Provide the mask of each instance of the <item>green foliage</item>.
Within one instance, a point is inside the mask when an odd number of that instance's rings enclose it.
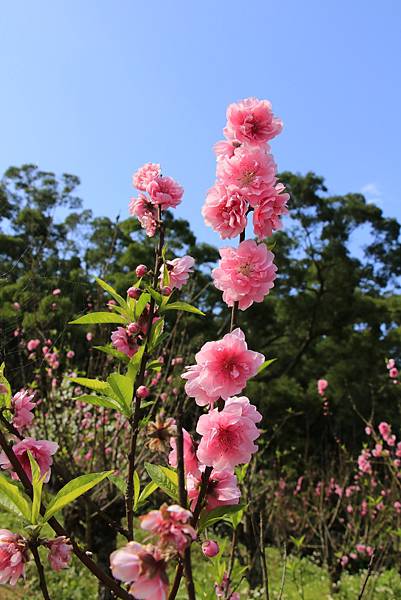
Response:
[[[105,471],[107,472],[89,474],[80,476],[67,483],[57,494],[48,505],[44,517],[43,516],[44,522],[48,520],[59,511],[71,503],[76,499],[90,490],[114,472],[112,471]]]
[[[145,463],[145,468],[150,477],[155,485],[159,487],[169,496],[175,501],[178,502],[178,480],[177,473],[171,469],[163,466]]]
[[[20,486],[1,473],[0,474],[0,504],[3,508],[24,519],[30,523],[32,514],[32,503],[31,501],[22,490]]]

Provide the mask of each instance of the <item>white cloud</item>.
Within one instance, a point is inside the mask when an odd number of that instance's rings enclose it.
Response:
[[[382,194],[377,184],[373,182],[369,182],[361,187],[360,191],[366,198],[368,202],[372,202],[376,204],[380,205],[382,201]]]

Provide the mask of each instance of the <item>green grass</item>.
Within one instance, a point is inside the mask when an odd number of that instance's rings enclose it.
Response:
[[[335,595],[330,590],[330,582],[326,570],[314,563],[308,558],[299,558],[295,556],[289,556],[286,563],[286,574],[282,600],[356,600],[366,575],[365,571],[351,575],[345,572],[342,577],[338,591]],[[48,568],[45,548],[40,550],[50,593],[52,600],[97,600],[97,581],[74,557],[71,567],[59,573],[55,573]],[[363,600],[401,600],[401,577],[394,568],[378,574],[373,574],[370,579]],[[193,568],[198,598],[204,600],[215,600],[214,586],[216,563],[214,565],[203,557],[198,546],[194,544],[193,559]],[[0,586],[0,600],[41,600],[42,596],[39,587],[34,564],[29,562],[25,582],[19,582],[16,587]],[[282,557],[277,549],[269,548],[267,552],[270,600],[278,600],[283,569]],[[250,592],[244,579],[237,591],[241,591],[241,600],[264,600],[265,596],[262,590]],[[0,528],[6,528],[14,531],[18,531],[18,520],[8,514],[0,513]],[[187,600],[185,586],[182,585],[178,596],[178,600]],[[238,570],[235,570],[237,580],[241,579]],[[173,569],[171,569],[169,580],[173,580]],[[42,531],[44,535],[51,532]]]

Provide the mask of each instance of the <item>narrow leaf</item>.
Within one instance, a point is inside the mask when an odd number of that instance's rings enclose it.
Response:
[[[153,482],[158,486],[168,495],[175,500],[178,501],[178,478],[176,472],[171,470],[166,467],[163,467],[159,465],[154,465],[150,463],[145,463],[145,468]]]
[[[92,379],[81,377],[74,378],[69,378],[69,380],[76,384],[81,385],[90,389],[101,392],[106,390],[110,387],[107,382],[100,381],[96,379]]]
[[[107,472],[96,473],[79,476],[68,483],[61,489],[48,506],[44,518],[45,522],[49,519],[57,512],[94,487],[107,477],[113,473],[113,471],[105,471]]]
[[[209,511],[205,510],[202,511],[199,521],[199,531],[201,531],[205,528],[219,521],[224,519],[224,517],[240,511],[245,507],[242,503],[237,505],[231,505],[221,506]]]
[[[114,313],[108,312],[93,312],[82,316],[74,320],[69,322],[69,324],[83,325],[92,324],[97,324],[110,323],[114,324],[127,325],[127,319],[120,315]]]
[[[152,481],[152,482],[148,483],[142,491],[139,497],[138,502],[138,507],[143,504],[150,495],[159,487],[156,483]]]
[[[140,480],[137,471],[134,471],[134,477],[133,481],[134,487],[134,510],[136,510],[140,493]]]
[[[130,379],[133,386],[136,380],[137,375],[139,371],[140,366],[146,345],[142,345],[139,349],[133,356],[130,360],[128,366],[127,375]]]
[[[140,316],[141,316],[146,306],[149,302],[151,297],[150,294],[146,293],[143,292],[138,300],[135,302],[134,311],[135,320],[138,320]]]
[[[0,366],[0,383],[6,389],[5,393],[0,393],[0,406],[4,406],[8,409],[11,405],[11,396],[12,396],[10,384],[4,374],[5,366],[4,361]]]
[[[161,305],[162,303],[163,296],[158,292],[148,285],[146,285],[145,288],[154,299],[158,305]]]
[[[31,523],[35,526],[38,522],[38,518],[40,514],[40,510],[42,491],[43,483],[46,476],[46,472],[42,477],[39,466],[29,450],[28,452],[28,457],[30,462],[32,478],[33,496],[31,516]]]
[[[107,380],[112,390],[115,397],[118,401],[122,409],[126,411],[130,411],[132,402],[133,394],[133,384],[131,378],[125,375],[114,373],[109,376]]]
[[[13,504],[20,513],[27,521],[31,522],[31,516],[32,512],[31,508],[32,504],[30,500],[26,496],[19,488],[17,484],[11,482],[7,477],[0,473],[0,490],[5,497],[8,498],[8,501]]]
[[[195,307],[185,302],[178,301],[176,302],[170,303],[166,305],[163,307],[163,311],[172,310],[178,310],[188,312],[202,316],[206,316],[205,315],[202,311]]]
[[[117,350],[110,345],[106,345],[108,346],[94,346],[94,349],[96,349],[102,352],[112,356],[116,358],[125,362],[129,362],[129,357],[125,354],[124,353]]]
[[[85,395],[81,395],[83,396],[78,396],[73,398],[74,401],[80,401],[78,402],[88,403],[95,406],[103,407],[116,410],[121,412],[120,405],[114,399],[103,396]]]
[[[119,295],[115,289],[111,286],[99,278],[95,277],[96,282],[108,293],[116,300],[121,307],[125,309],[127,308],[127,304],[126,302],[121,295]]]
[[[277,360],[277,358],[273,358],[265,361],[264,362],[259,368],[257,372],[257,376],[258,375],[263,372],[266,368]]]

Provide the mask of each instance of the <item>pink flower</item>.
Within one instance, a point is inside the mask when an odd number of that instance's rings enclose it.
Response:
[[[262,144],[267,142],[275,137],[281,132],[283,125],[281,120],[274,116],[271,103],[267,100],[261,100],[251,97],[229,105],[227,109],[227,124],[223,134],[229,139],[233,139],[252,144]]]
[[[349,563],[349,559],[348,556],[345,555],[341,557],[340,562],[340,563],[343,568]]]
[[[52,293],[53,296],[59,296],[61,293],[61,289],[57,288],[53,290]]]
[[[27,346],[27,350],[30,352],[32,352],[37,349],[37,348],[40,344],[41,343],[39,339],[32,339],[28,341]]]
[[[394,379],[398,377],[398,373],[399,373],[397,368],[394,367],[389,370],[389,374],[390,378]]]
[[[254,418],[249,416],[254,412],[246,408],[241,400],[231,402],[220,412],[216,409],[210,410],[208,414],[200,415],[196,431],[202,436],[197,453],[198,459],[207,466],[211,466],[217,470],[232,470],[235,466],[249,462],[253,453],[258,449],[253,442],[259,437],[260,433],[256,426]]]
[[[74,358],[75,354],[76,353],[72,350],[69,350],[66,355],[68,359],[70,359]]]
[[[6,529],[0,529],[0,584],[6,584],[15,585],[18,579],[24,575],[25,565],[28,559],[26,543],[24,539],[20,535],[12,533],[12,532]]]
[[[168,506],[164,503],[159,510],[153,510],[143,516],[139,517],[141,522],[141,528],[155,535],[159,536],[162,547],[167,546],[171,546],[176,549],[182,555],[185,549],[198,536],[189,522],[192,516],[191,512],[177,505]]]
[[[395,367],[395,360],[392,358],[390,358],[387,363],[386,366],[388,370],[389,370]]]
[[[24,440],[16,443],[12,448],[21,465],[29,479],[32,480],[31,470],[28,452],[29,451],[38,464],[40,469],[41,475],[46,475],[44,482],[49,482],[51,472],[50,468],[53,462],[52,457],[56,452],[59,444],[45,440],[35,440],[32,438],[25,438]],[[12,466],[4,452],[0,452],[0,466],[4,469],[12,469]],[[11,475],[13,479],[19,479],[16,473],[12,472]]]
[[[287,203],[290,197],[288,193],[284,193],[285,187],[282,183],[278,183],[267,192],[256,205],[254,209],[253,219],[254,233],[260,240],[272,235],[273,231],[282,229],[281,216],[288,214]]]
[[[193,440],[190,434],[183,428],[183,441],[184,459],[184,463],[185,473],[188,474],[199,475],[199,465],[198,460],[196,454],[196,448]],[[170,439],[170,444],[172,449],[169,455],[169,463],[172,467],[177,468],[177,451],[176,438],[172,437]]]
[[[89,342],[93,340],[93,334],[90,332],[89,331],[86,335],[86,340]]]
[[[221,184],[237,186],[242,194],[249,202],[253,206],[257,205],[265,195],[267,190],[274,186],[276,179],[276,166],[272,155],[266,153],[265,149],[258,147],[241,147],[235,153],[232,158],[222,160],[217,162],[217,176]]]
[[[323,396],[325,391],[327,388],[329,384],[327,380],[323,379],[319,379],[317,383],[318,393],[319,395]]]
[[[119,351],[131,357],[137,352],[138,346],[134,338],[130,335],[128,333],[126,329],[122,327],[118,327],[111,335],[111,340],[114,347]]]
[[[147,386],[141,385],[143,386],[139,386],[136,392],[137,397],[143,399],[149,396],[150,392]]]
[[[195,264],[195,260],[190,256],[186,255],[186,256],[168,261],[166,263],[169,274],[170,281],[169,286],[171,288],[181,289],[187,282],[189,278],[190,273],[193,273],[192,268]],[[159,279],[162,285],[163,279],[165,265],[163,264],[160,270],[160,274]]]
[[[13,411],[13,416],[12,423],[16,429],[21,430],[25,427],[29,426],[33,419],[33,415],[31,411],[36,407],[36,403],[32,402],[35,394],[29,394],[29,392],[25,390],[21,390],[14,395],[11,400],[11,407]]]
[[[258,244],[253,240],[247,240],[240,243],[237,249],[229,247],[220,249],[221,260],[218,267],[211,271],[215,287],[223,292],[223,299],[228,306],[233,306],[234,302],[239,302],[239,309],[245,310],[255,302],[262,302],[269,291],[274,285],[273,281],[276,277],[277,266],[273,263],[274,255],[266,248],[265,244]]]
[[[219,546],[217,542],[213,540],[205,540],[202,544],[202,551],[205,556],[211,558],[215,556],[219,553]]]
[[[249,350],[245,341],[245,334],[238,328],[231,333],[225,335],[222,340],[207,342],[195,356],[196,364],[188,367],[182,378],[187,379],[185,390],[188,396],[195,398],[197,404],[201,406],[212,404],[220,398],[226,399],[230,396],[241,392],[249,379],[255,375],[259,367],[264,361],[264,356],[259,353]]]
[[[380,433],[384,440],[387,440],[391,434],[391,427],[388,423],[384,422],[381,422],[378,427]]]
[[[393,505],[396,512],[399,514],[401,513],[401,502],[397,501],[395,501]]]
[[[230,470],[225,470],[217,471],[213,470],[210,477],[207,490],[206,501],[206,509],[211,510],[219,506],[239,504],[241,493],[238,487],[236,475]],[[201,473],[196,474],[187,474],[187,480],[188,498],[189,498],[191,509],[194,510],[198,499],[201,482]]]
[[[223,140],[218,142],[214,146],[214,151],[216,155],[216,159],[219,160],[226,158],[231,158],[234,154],[237,148],[241,146],[241,143],[235,140]]]
[[[166,600],[168,595],[168,578],[166,572],[166,564],[159,549],[151,545],[142,545],[135,542],[129,542],[127,545],[113,552],[110,557],[111,570],[115,578],[126,583],[132,583],[129,591],[133,596],[139,600]]]
[[[370,454],[368,450],[364,449],[361,454],[358,458],[358,469],[364,473],[370,474],[372,471],[371,465],[369,460]]]
[[[136,198],[132,198],[129,204],[129,211],[131,215],[137,217],[141,225],[145,230],[148,237],[152,237],[155,235],[157,227],[157,209],[146,195],[141,194]]]
[[[202,214],[206,224],[219,234],[222,239],[237,237],[245,228],[247,223],[247,217],[248,203],[246,198],[238,187],[234,185],[227,186],[217,182],[208,192],[205,203],[202,208]]]
[[[371,435],[372,431],[371,427],[367,426],[366,425],[365,430],[366,435]]]
[[[180,202],[184,192],[183,188],[175,180],[170,177],[162,177],[160,176],[153,179],[147,186],[146,190],[154,203],[160,205],[162,209],[175,208]]]
[[[141,191],[146,191],[147,185],[156,178],[160,176],[161,172],[161,168],[159,164],[153,163],[146,163],[134,173],[132,182],[134,187]]]
[[[60,536],[52,540],[48,540],[46,544],[49,549],[48,559],[51,567],[54,571],[59,571],[64,568],[68,567],[71,560],[72,554],[72,545],[68,543],[69,539],[64,536]]]

